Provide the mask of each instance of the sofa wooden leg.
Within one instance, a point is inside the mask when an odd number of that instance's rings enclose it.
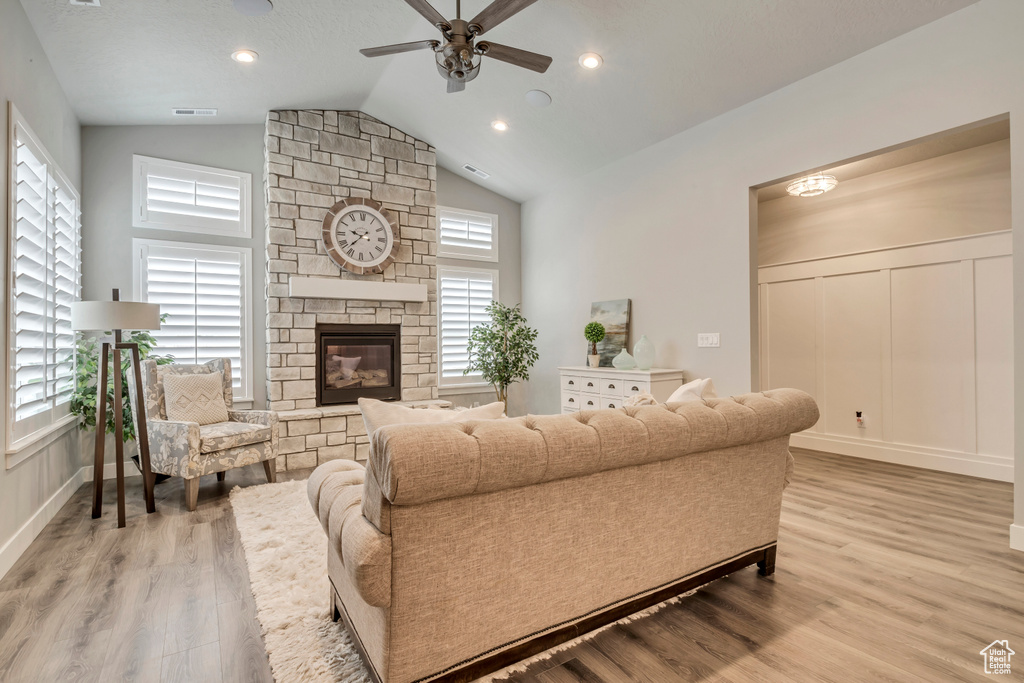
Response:
[[[337,622],[341,619],[341,615],[339,610],[337,604],[336,594],[333,586],[330,586],[330,595],[331,617],[333,622]]]
[[[184,479],[185,495],[185,501],[187,510],[191,512],[196,510],[198,501],[199,483],[200,479],[197,477],[189,479],[189,478]]]
[[[225,478],[226,472],[222,471],[216,473],[217,481],[222,482],[226,479]]]
[[[266,475],[266,477],[269,483],[276,483],[276,457],[262,462]]]
[[[757,561],[758,571],[761,576],[769,576],[773,574],[775,570],[775,566],[777,550],[777,546],[774,545],[764,550],[764,559]]]

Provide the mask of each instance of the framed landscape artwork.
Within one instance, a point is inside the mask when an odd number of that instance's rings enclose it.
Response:
[[[597,349],[600,356],[600,367],[611,367],[613,358],[626,348],[628,351],[631,301],[627,299],[591,303],[591,321],[599,322],[605,327],[606,335],[603,341],[597,343]]]

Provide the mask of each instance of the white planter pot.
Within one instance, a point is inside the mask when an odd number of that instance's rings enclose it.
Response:
[[[599,367],[600,361],[600,354],[592,354],[588,356],[588,363],[589,367],[594,368]]]

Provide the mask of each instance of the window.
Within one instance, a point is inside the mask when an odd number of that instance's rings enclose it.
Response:
[[[455,269],[439,268],[440,322],[439,326],[440,346],[439,360],[440,386],[482,383],[480,374],[462,375],[468,364],[468,342],[471,329],[482,323],[489,322],[489,317],[485,310],[498,295],[498,280],[496,271],[476,269]]]
[[[498,262],[498,217],[492,214],[480,213],[443,207],[438,207],[438,256],[465,259],[480,260],[494,262]]]
[[[10,190],[12,201],[10,233],[9,325],[10,364],[9,369],[8,452],[13,452],[72,420],[69,404],[74,387],[74,336],[70,323],[70,304],[80,297],[80,218],[79,195],[12,105],[10,111],[12,126],[10,157]]]
[[[133,155],[133,227],[150,228],[244,237],[251,236],[251,174]]]
[[[230,358],[235,398],[242,401],[252,400],[251,303],[249,290],[251,249],[244,248],[134,239],[133,243],[135,294],[137,300],[159,304],[167,318],[160,330],[152,332],[158,343],[154,352],[161,355],[171,354],[179,363],[203,363],[222,357]]]

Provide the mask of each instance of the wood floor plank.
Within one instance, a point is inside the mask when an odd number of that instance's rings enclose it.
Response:
[[[266,681],[272,682],[273,678],[257,620],[255,602],[251,596],[245,600],[217,604],[220,635],[221,678],[226,683],[250,683]]]
[[[194,648],[177,652],[164,657],[161,664],[160,683],[180,683],[192,681],[201,681],[205,683],[219,683],[223,680],[221,676],[221,655],[219,643],[213,642]]]

